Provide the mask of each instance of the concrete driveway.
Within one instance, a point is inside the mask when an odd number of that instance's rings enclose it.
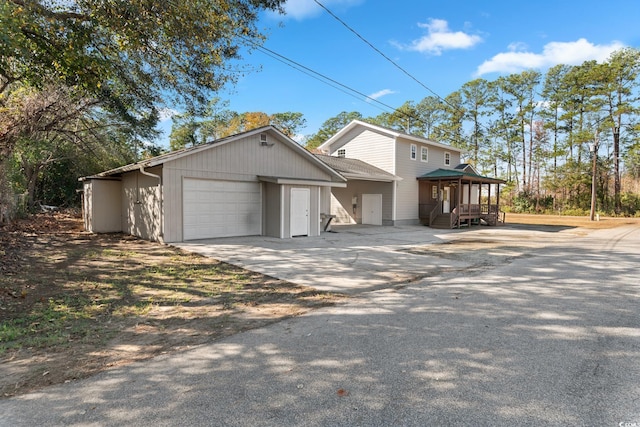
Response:
[[[640,426],[640,227],[593,231],[506,227],[497,229],[483,228],[465,232],[435,233],[432,238],[451,242],[420,247],[423,239],[416,239],[411,255],[469,264],[468,269],[452,269],[408,284],[354,295],[344,303],[247,332],[187,351],[103,372],[91,378],[0,401],[0,426],[289,426]],[[408,237],[376,237],[380,249],[370,251],[370,257],[405,248]],[[471,258],[483,246],[486,262]]]
[[[334,232],[323,233],[320,237],[285,239],[265,237],[248,237],[202,240],[175,244],[175,246],[270,276],[323,290],[351,294],[440,275],[460,272],[477,264],[490,264],[502,261],[497,258],[505,254],[498,249],[486,256],[468,250],[479,247],[468,241],[485,244],[503,243],[517,240],[521,243],[527,239],[525,230],[509,227],[477,227],[470,230],[438,230],[422,226],[408,226],[386,227],[355,225],[333,227]],[[466,247],[464,258],[451,252],[452,244],[465,240]]]

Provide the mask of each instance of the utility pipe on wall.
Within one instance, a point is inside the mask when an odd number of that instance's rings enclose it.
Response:
[[[158,237],[162,240],[164,235],[163,230],[164,226],[163,221],[162,189],[162,180],[161,176],[154,174],[144,170],[144,166],[140,164],[139,169],[140,173],[147,176],[158,179],[158,186],[159,200],[158,202],[159,212],[160,228]]]

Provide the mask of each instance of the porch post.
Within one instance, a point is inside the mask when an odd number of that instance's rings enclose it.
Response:
[[[500,195],[500,183],[497,183],[497,189],[496,196],[497,202],[496,200],[497,211],[496,213],[497,217],[496,221],[498,221],[500,213],[499,203]]]
[[[458,230],[460,227],[460,219],[462,199],[462,190],[463,192],[462,182],[461,178],[458,178],[458,182],[457,189],[458,187],[457,196],[458,201],[457,204],[457,213],[458,217],[457,226]]]
[[[467,210],[470,217],[471,215],[471,208],[472,202],[471,198],[473,181],[470,179],[469,178],[468,191],[468,203]],[[469,218],[469,227],[471,227],[471,218]]]

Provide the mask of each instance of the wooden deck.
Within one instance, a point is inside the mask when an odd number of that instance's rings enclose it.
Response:
[[[484,221],[487,225],[496,226],[505,222],[505,213],[500,211],[498,205],[462,204],[458,207],[456,207],[449,213],[442,213],[441,204],[438,205],[429,210],[430,206],[424,205],[420,205],[419,210],[421,223],[436,228],[459,228],[463,226],[479,225]]]

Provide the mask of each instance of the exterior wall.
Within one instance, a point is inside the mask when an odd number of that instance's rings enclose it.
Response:
[[[335,223],[362,223],[362,194],[382,194],[382,217],[383,225],[393,225],[393,187],[394,183],[390,183],[354,180],[348,182],[346,188],[332,188],[332,196],[333,194],[332,202],[331,213],[336,216]],[[357,198],[356,210],[354,215],[352,201],[353,197]]]
[[[396,145],[397,149],[396,156],[396,174],[404,179],[398,183],[397,191],[396,224],[415,224],[419,223],[419,184],[416,178],[429,172],[442,168],[453,168],[460,163],[460,153],[457,151],[450,150],[401,138],[398,138]],[[421,147],[428,147],[428,161],[424,163],[421,159]],[[446,167],[444,164],[444,152],[449,152],[451,165]],[[415,160],[410,158],[411,148],[412,143],[417,147]]]
[[[281,192],[280,187],[282,186],[272,183],[263,183],[263,213],[264,217],[263,222],[263,231],[264,235],[278,238],[282,237],[281,232]]]
[[[393,217],[393,202],[391,193],[388,198],[383,195],[383,223],[404,224],[419,224],[419,185],[417,177],[440,168],[452,168],[460,163],[460,153],[454,149],[448,149],[399,137],[397,140],[392,137],[359,127],[356,127],[331,146],[329,155],[337,155],[338,150],[345,150],[345,157],[359,159],[403,178],[403,180],[397,182],[396,194],[395,219]],[[354,216],[352,211],[351,198],[353,194],[347,195],[345,189],[333,189],[332,208],[332,214],[336,215],[342,222],[361,221],[361,215],[358,210]],[[421,160],[421,147],[428,147],[428,158],[426,163]],[[416,160],[410,158],[411,144],[416,144]],[[444,165],[445,151],[450,154],[450,165]],[[387,212],[386,200],[389,200],[391,212]],[[372,193],[381,193],[377,189],[366,191]],[[377,183],[379,187],[385,184]]]
[[[355,128],[344,136],[343,140],[337,143],[332,144],[330,155],[337,156],[338,149],[345,149],[345,157],[361,160],[386,171],[393,174],[396,173],[395,166],[393,138],[386,135],[380,134],[367,129]]]
[[[164,193],[164,241],[169,242],[183,241],[182,216],[183,204],[182,195],[182,181],[184,177],[238,181],[258,181],[258,176],[273,176],[314,180],[331,180],[331,175],[320,168],[309,159],[302,156],[287,144],[277,139],[274,133],[266,132],[270,146],[261,146],[259,133],[246,138],[217,146],[180,158],[165,163],[163,171]],[[288,236],[288,223],[284,228]],[[317,195],[312,200],[319,199]]]
[[[156,241],[163,241],[162,228],[162,213],[161,192],[158,179],[143,174],[137,171],[124,174],[122,178],[122,191],[121,195],[122,217],[121,231],[144,239]],[[147,172],[158,175],[162,175],[162,166],[146,169]]]
[[[122,183],[118,180],[92,179],[83,183],[84,199],[83,214],[85,229],[90,232],[97,233],[122,232],[122,223],[121,200]]]

